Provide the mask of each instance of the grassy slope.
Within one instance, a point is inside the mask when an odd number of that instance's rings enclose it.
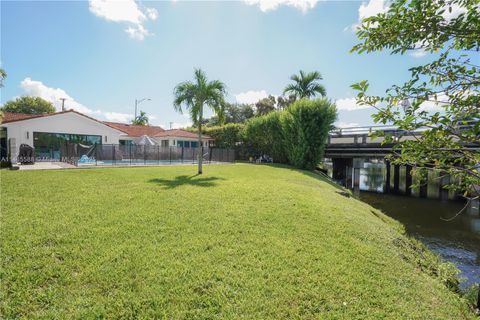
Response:
[[[4,318],[25,317],[89,318],[101,315],[112,318],[129,317],[208,318],[326,318],[461,319],[469,316],[461,300],[436,279],[426,274],[413,261],[418,258],[398,243],[406,243],[398,225],[382,215],[377,217],[369,206],[356,200],[339,195],[336,188],[308,173],[284,168],[242,164],[223,166],[207,166],[202,177],[188,176],[196,172],[194,167],[172,167],[22,172],[1,172],[2,202],[1,230],[2,268],[1,312]]]

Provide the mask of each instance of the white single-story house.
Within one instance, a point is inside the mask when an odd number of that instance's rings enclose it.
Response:
[[[105,144],[123,145],[132,144],[142,136],[147,136],[161,146],[166,147],[183,147],[190,148],[198,146],[198,138],[197,134],[183,130],[165,130],[158,126],[144,126],[102,121],[93,118],[73,110],[69,110],[49,114],[35,115],[4,112],[0,129],[0,137],[1,157],[3,161],[10,157],[13,163],[18,159],[20,144],[27,144],[35,149],[35,156],[37,161],[42,160],[57,161],[61,159],[61,144],[67,141],[84,145]],[[209,146],[213,140],[208,136],[204,136],[204,146]]]

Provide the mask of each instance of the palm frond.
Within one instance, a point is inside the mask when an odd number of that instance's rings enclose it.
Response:
[[[300,98],[309,98],[313,97],[318,94],[322,96],[326,96],[326,91],[324,86],[316,82],[323,79],[319,71],[315,71],[307,73],[301,69],[298,75],[296,74],[292,75],[290,78],[294,83],[288,85],[284,90],[284,94],[290,93]]]

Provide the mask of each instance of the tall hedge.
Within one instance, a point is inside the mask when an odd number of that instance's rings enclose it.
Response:
[[[209,127],[205,128],[203,132],[208,135],[212,137],[215,141],[215,146],[221,148],[227,148],[231,149],[235,148],[242,143],[243,139],[242,134],[243,136],[243,130],[244,125],[242,124],[231,123],[221,126]]]
[[[246,122],[243,133],[245,151],[256,157],[263,155],[267,155],[273,158],[275,162],[283,163],[287,162],[287,155],[285,152],[282,123],[283,112],[272,112],[267,115],[253,118]]]
[[[308,100],[304,99],[296,102],[289,107],[284,114],[282,120],[285,149],[289,163],[299,168],[312,169],[320,162],[324,154],[325,145],[330,131],[337,116],[336,107],[329,101],[325,99]]]
[[[257,158],[264,154],[270,156],[277,163],[288,163],[299,168],[312,169],[320,162],[323,155],[328,134],[337,116],[335,105],[325,99],[308,100],[304,99],[297,101],[284,110],[270,113],[266,115],[249,119],[245,124],[229,124],[222,126],[206,128],[205,133],[215,138],[215,146],[222,148],[234,148],[239,159]]]

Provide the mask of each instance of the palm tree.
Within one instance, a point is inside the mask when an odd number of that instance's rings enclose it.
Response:
[[[140,115],[138,116],[133,120],[130,122],[134,125],[147,126],[149,125],[149,119],[146,113],[146,112],[140,110]]]
[[[226,93],[226,88],[225,84],[218,80],[208,81],[205,73],[200,69],[195,69],[194,73],[195,77],[194,81],[186,81],[177,85],[174,90],[174,107],[176,111],[183,113],[182,106],[188,111],[194,124],[198,129],[198,174],[202,174],[203,147],[202,142],[202,126],[204,106],[210,108],[218,117],[220,122],[223,121],[224,111],[224,96]]]
[[[312,72],[306,73],[300,69],[299,75],[295,74],[289,78],[295,82],[289,85],[284,89],[284,94],[291,94],[300,99],[305,98],[310,98],[316,96],[318,93],[322,96],[326,96],[326,90],[324,86],[316,81],[323,79],[320,73],[316,71]]]

